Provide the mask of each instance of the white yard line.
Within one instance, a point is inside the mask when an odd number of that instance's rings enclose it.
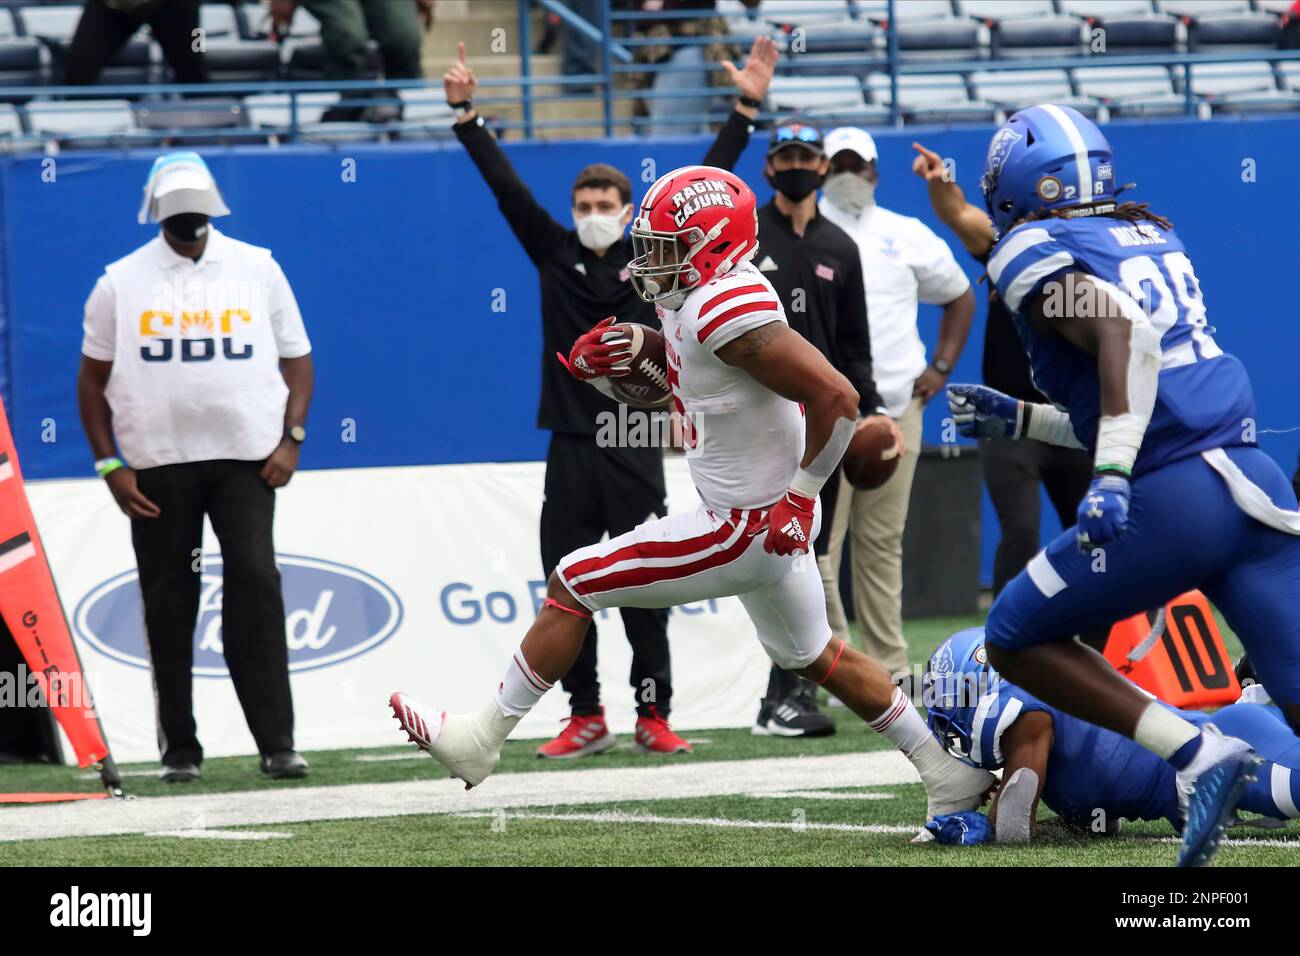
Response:
[[[570,772],[498,774],[470,792],[452,779],[410,782],[307,787],[12,807],[0,810],[0,842],[64,837],[193,830],[195,820],[203,820],[203,830],[245,825],[270,825],[298,822],[533,807],[550,808],[589,804],[781,792],[790,788],[822,789],[876,787],[919,782],[917,774],[902,755],[891,750],[839,755],[703,762],[689,760],[654,767],[598,768]]]
[[[292,838],[294,834],[287,832],[269,831],[220,830],[200,829],[183,829],[166,831],[151,831],[146,836],[187,839],[205,839],[239,841],[263,841],[273,839],[281,839]]]
[[[757,798],[821,800],[849,800],[862,801],[889,800],[895,798],[895,794],[876,791],[838,791],[793,789],[779,792],[758,792],[746,794],[746,796]]]
[[[809,830],[916,835],[919,827],[897,825],[772,821],[710,817],[667,816],[609,811],[581,813],[543,813],[525,812],[503,813],[477,812],[454,814],[461,818],[481,818],[521,820],[553,820],[577,822],[611,824],[643,823],[648,824],[726,828],[789,830],[795,832]]]

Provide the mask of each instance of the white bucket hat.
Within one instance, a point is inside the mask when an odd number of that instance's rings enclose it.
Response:
[[[158,222],[181,213],[201,213],[213,217],[229,215],[230,211],[226,205],[208,167],[200,155],[190,150],[161,155],[154,163],[144,188],[144,195],[138,215],[138,223]]]

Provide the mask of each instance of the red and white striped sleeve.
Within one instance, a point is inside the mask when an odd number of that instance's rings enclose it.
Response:
[[[695,325],[697,340],[714,352],[747,331],[775,321],[786,322],[784,313],[773,287],[758,272],[747,270],[742,274],[726,277],[703,290],[705,297],[698,311]]]

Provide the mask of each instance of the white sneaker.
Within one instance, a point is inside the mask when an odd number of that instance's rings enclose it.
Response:
[[[519,718],[505,718],[493,701],[477,714],[452,715],[434,710],[398,691],[390,696],[390,705],[397,720],[412,742],[448,768],[452,775],[464,781],[468,789],[481,783],[492,773],[500,759],[500,746]]]

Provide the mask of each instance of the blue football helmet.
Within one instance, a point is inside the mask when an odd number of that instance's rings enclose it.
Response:
[[[1072,108],[1048,104],[1023,109],[1013,115],[992,137],[980,186],[988,213],[1001,235],[1024,216],[1041,210],[1083,207],[1080,212],[1103,211],[1089,208],[1096,203],[1115,203],[1115,179],[1111,146],[1097,125]]]
[[[975,627],[960,631],[945,640],[934,652],[928,661],[922,680],[922,701],[928,712],[927,723],[930,730],[948,752],[968,763],[972,747],[971,737],[975,714],[981,697],[988,692],[999,678],[996,672],[987,662],[984,627]]]

